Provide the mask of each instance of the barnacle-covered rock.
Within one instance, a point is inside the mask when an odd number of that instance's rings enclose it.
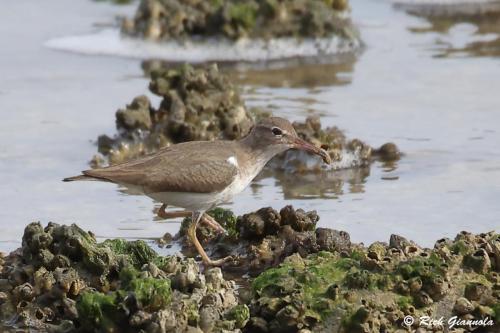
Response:
[[[389,247],[392,248],[396,249],[403,250],[409,246],[415,245],[413,242],[409,241],[405,238],[399,235],[393,234],[391,234],[390,237],[389,243]]]
[[[310,230],[317,219],[316,213],[297,210],[288,205],[279,212],[268,207],[239,218],[229,211],[220,209],[209,212],[228,228],[229,236],[207,233],[206,246],[213,257],[236,253],[243,257],[235,267],[228,265],[222,268],[228,273],[245,273],[242,285],[247,285],[247,273],[255,277],[250,280],[250,288],[242,288],[239,296],[235,282],[226,280],[220,268],[207,268],[202,272],[197,262],[177,256],[161,257],[142,241],[109,240],[99,243],[88,233],[75,226],[62,226],[52,223],[44,228],[38,223],[27,225],[22,247],[7,256],[0,272],[0,324],[38,331],[69,332],[73,331],[166,332],[361,332],[398,331],[405,316],[438,318],[455,316],[461,320],[493,320],[492,332],[496,332],[500,316],[500,275],[496,270],[495,245],[500,236],[493,232],[478,235],[462,232],[453,240],[438,241],[433,249],[423,248],[398,236],[391,236],[390,243],[376,242],[369,246],[351,243],[348,234],[327,229]],[[257,235],[244,229],[251,220],[248,216],[256,216],[263,222],[262,234]],[[491,265],[476,265],[472,259],[478,251],[489,256]],[[52,254],[53,258],[63,258],[55,265],[39,258],[42,250]]]
[[[98,138],[98,148],[100,153],[108,158],[110,164],[117,163],[152,152],[174,143],[196,140],[235,139],[241,138],[248,133],[254,122],[253,118],[247,110],[237,88],[221,73],[216,65],[199,69],[186,65],[176,69],[164,68],[153,72],[149,90],[163,99],[158,108],[154,108],[146,96],[138,96],[125,109],[121,109],[116,112],[116,122],[118,133],[114,138],[104,135]],[[94,166],[100,166],[105,160],[96,156],[93,160]]]
[[[377,149],[373,150],[373,155],[378,157],[380,160],[385,161],[395,161],[401,158],[401,153],[398,147],[394,143],[390,142],[387,143],[383,144],[382,146]]]
[[[474,310],[474,306],[467,298],[463,297],[456,299],[456,301],[453,309],[456,314],[460,315],[464,315],[470,313]]]
[[[225,280],[219,268],[210,269],[201,274],[198,264],[193,259],[184,259],[177,256],[161,257],[143,241],[107,240],[98,244],[93,236],[75,225],[67,226],[50,223],[44,228],[40,223],[32,223],[25,228],[22,247],[6,257],[6,264],[0,273],[0,327],[13,325],[28,330],[58,332],[71,332],[77,330],[84,332],[101,331],[129,332],[146,331],[176,332],[200,329],[215,331],[239,332],[248,319],[248,309],[238,304],[235,282]],[[41,250],[48,256],[53,260],[47,260],[40,257]],[[202,313],[213,315],[209,323],[205,318]]]
[[[351,245],[350,237],[348,233],[344,231],[339,231],[327,228],[316,228],[316,240],[320,250],[332,252],[336,251],[338,252],[347,251],[350,249]]]
[[[368,247],[368,251],[367,256],[372,259],[379,261],[381,261],[385,256],[387,249],[387,245],[381,242],[375,242]]]
[[[285,206],[279,212],[270,207],[265,207],[237,218],[226,210],[220,208],[207,212],[224,226],[229,226],[227,235],[216,234],[204,225],[199,225],[197,232],[200,240],[211,257],[217,258],[232,255],[239,258],[235,261],[228,263],[224,267],[229,270],[247,273],[254,275],[269,267],[275,266],[291,254],[298,253],[303,256],[323,250],[338,250],[347,251],[350,247],[349,235],[345,232],[326,229],[314,229],[319,218],[315,211],[307,212],[301,209],[295,209],[291,206]],[[185,236],[187,223],[190,223],[190,218],[185,218],[179,233],[176,237],[183,240],[184,250],[193,253],[192,245]],[[236,223],[232,222],[236,219]]]
[[[480,273],[485,273],[491,269],[491,262],[488,253],[483,249],[478,249],[478,250],[471,254],[466,255],[464,258],[464,265],[473,269],[477,272]]]
[[[267,235],[273,235],[277,233],[280,229],[281,225],[281,215],[276,211],[270,207],[266,207],[258,210],[258,211],[247,214],[245,214],[238,219],[237,226],[240,234],[242,238],[248,239],[259,238],[263,238]]]
[[[141,129],[144,130],[150,129],[152,125],[151,117],[151,113],[152,109],[149,99],[145,96],[139,96],[133,99],[133,102],[124,109],[119,109],[116,113],[116,124],[118,129],[129,130]]]
[[[249,1],[225,0],[208,2],[200,1],[158,0],[142,0],[133,19],[125,19],[122,25],[122,30],[128,34],[155,40],[178,40],[196,36],[211,37],[223,37],[234,40],[244,37],[267,39],[282,37],[330,37],[335,36],[348,39],[355,39],[355,33],[347,14],[349,8],[347,0],[290,0],[278,2],[267,0],[253,0]]]
[[[312,231],[315,229],[317,221],[319,220],[319,217],[315,211],[307,212],[301,209],[294,210],[292,206],[288,205],[280,210],[280,215],[284,224],[287,224],[291,226],[293,230],[300,231]]]
[[[479,301],[481,298],[486,296],[490,294],[491,292],[488,287],[484,284],[480,282],[469,282],[465,287],[464,295],[468,300],[473,301]]]
[[[489,253],[491,261],[493,268],[496,272],[500,272],[500,235],[496,235],[496,236],[489,239],[487,244],[489,245],[490,249]]]
[[[341,169],[367,166],[376,159],[388,162],[392,162],[397,160],[401,157],[401,153],[389,155],[383,155],[379,153],[380,149],[375,149],[358,139],[354,139],[348,140],[343,132],[338,127],[329,127],[323,128],[319,116],[308,116],[304,122],[294,122],[293,125],[299,136],[309,142],[326,150],[332,160],[332,164],[328,166],[324,165],[321,160],[302,151],[296,150],[289,150],[283,154],[275,158],[271,163],[272,167],[294,172],[317,171],[327,168],[332,169]],[[393,146],[396,151],[397,149],[394,144],[384,144]]]
[[[248,332],[299,332],[304,329],[316,332],[390,332],[399,330],[404,316],[410,315],[417,319],[423,316],[450,318],[457,315],[459,319],[469,320],[494,319],[492,332],[499,328],[495,319],[499,313],[500,296],[494,293],[496,278],[491,266],[483,271],[468,266],[464,258],[498,237],[495,233],[477,235],[461,232],[454,241],[441,242],[433,249],[422,249],[415,244],[393,235],[389,245],[378,241],[368,247],[353,245],[347,251],[320,252],[303,258],[296,254],[288,257],[277,267],[266,270],[255,278],[252,283],[253,297],[250,304],[251,318],[246,328]],[[465,239],[472,250],[462,251]],[[368,263],[379,261],[383,262],[378,265]],[[441,252],[443,247],[449,248],[447,252]]]
[[[196,140],[212,140],[218,138],[235,139],[240,138],[248,133],[253,123],[253,119],[249,115],[240,96],[237,88],[223,75],[219,71],[215,64],[204,69],[195,69],[190,66],[186,65],[177,69],[165,69],[153,73],[149,89],[154,93],[164,98],[159,109],[159,115],[168,119],[167,128],[175,143]]]
[[[163,99],[156,109],[145,95],[137,97],[127,107],[116,112],[116,123],[118,134],[113,137],[102,135],[97,140],[99,155],[94,156],[90,164],[95,167],[118,163],[151,153],[169,145],[187,141],[224,139],[229,140],[239,139],[245,136],[258,119],[270,115],[258,109],[247,109],[237,87],[231,83],[227,76],[221,73],[216,65],[198,68],[185,65],[180,67],[172,68],[167,66],[155,69],[151,74],[150,90]],[[290,150],[274,158],[269,165],[270,169],[295,173],[305,173],[321,170],[325,168],[340,169],[366,167],[376,159],[386,162],[397,160],[401,156],[394,144],[385,144],[383,149],[375,149],[358,139],[348,140],[342,131],[336,127],[322,128],[319,117],[310,116],[303,122],[294,122],[293,125],[299,136],[317,146],[326,149],[333,161],[332,166],[325,166],[321,159],[299,150]],[[43,236],[39,241],[40,245],[34,245],[43,248]],[[394,153],[379,153],[388,150]]]

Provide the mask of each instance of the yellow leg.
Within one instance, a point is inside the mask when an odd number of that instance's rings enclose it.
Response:
[[[234,258],[230,256],[217,260],[211,260],[206,253],[197,238],[196,231],[197,225],[200,219],[204,213],[200,212],[192,212],[192,221],[188,229],[188,236],[202,258],[203,262],[208,266],[219,266]]]

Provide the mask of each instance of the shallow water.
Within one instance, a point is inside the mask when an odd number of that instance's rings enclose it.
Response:
[[[274,113],[296,120],[311,114],[321,114],[323,125],[335,125],[345,130],[349,137],[358,137],[375,147],[392,140],[407,154],[395,166],[376,163],[369,169],[332,172],[319,177],[307,176],[299,179],[286,175],[271,176],[264,174],[228,206],[239,214],[270,205],[278,209],[287,204],[306,209],[316,209],[321,217],[320,225],[348,231],[354,241],[388,240],[390,233],[398,233],[429,247],[439,237],[452,236],[464,229],[476,232],[500,229],[500,99],[499,24],[484,25],[473,21],[453,22],[447,27],[393,9],[390,3],[377,0],[353,0],[353,18],[360,28],[367,50],[358,58],[348,57],[332,65],[297,64],[294,68],[256,68],[231,74],[242,84],[249,106],[268,106]],[[156,238],[167,232],[175,233],[180,223],[156,221],[153,210],[157,205],[148,198],[123,194],[113,184],[95,183],[64,183],[60,180],[88,167],[88,161],[96,151],[95,140],[100,133],[114,134],[114,112],[137,95],[146,93],[148,81],[143,75],[140,60],[108,56],[88,56],[52,50],[44,46],[47,40],[62,37],[97,33],[113,24],[116,15],[133,12],[134,6],[117,6],[85,0],[73,0],[70,7],[65,0],[38,1],[28,0],[4,3],[0,12],[0,40],[3,46],[0,52],[0,230],[0,250],[8,251],[19,245],[24,226],[31,221],[77,223],[103,237]]]

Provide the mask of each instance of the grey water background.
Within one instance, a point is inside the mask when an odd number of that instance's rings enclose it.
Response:
[[[334,125],[344,130],[349,137],[357,137],[375,147],[389,141],[395,142],[406,155],[394,165],[373,164],[368,170],[347,170],[297,179],[293,176],[261,177],[227,206],[240,215],[267,205],[279,209],[288,203],[307,210],[316,209],[321,217],[319,225],[348,231],[354,241],[368,243],[379,240],[388,240],[389,234],[396,233],[412,239],[425,246],[431,246],[436,239],[446,236],[450,237],[462,230],[481,232],[500,229],[500,65],[498,40],[500,31],[472,22],[455,23],[445,27],[394,9],[390,2],[375,0],[352,0],[353,19],[360,29],[367,48],[359,58],[348,58],[331,65],[299,65],[285,69],[256,69],[231,74],[242,86],[248,105],[269,107],[275,114],[302,121],[309,114],[320,114],[323,125]],[[76,223],[100,237],[153,238],[178,231],[179,221],[167,222],[155,220],[153,209],[160,205],[145,197],[127,195],[110,183],[62,183],[61,179],[88,168],[88,162],[96,151],[95,140],[99,134],[115,134],[114,112],[138,95],[147,93],[148,82],[137,59],[108,56],[88,56],[49,49],[43,46],[48,39],[95,32],[114,23],[116,15],[131,15],[136,5],[118,6],[86,0],[46,0],[4,1],[0,14],[0,251],[9,251],[19,246],[24,226],[31,221],[66,223]],[[484,52],[485,47],[496,46],[498,52]]]

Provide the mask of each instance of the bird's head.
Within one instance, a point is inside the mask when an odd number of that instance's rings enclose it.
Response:
[[[264,119],[255,125],[250,135],[256,143],[257,141],[260,146],[275,146],[283,151],[294,148],[307,151],[311,153],[319,155],[326,164],[331,164],[331,159],[328,153],[324,150],[306,141],[299,137],[291,123],[286,119],[278,117],[270,117]]]

